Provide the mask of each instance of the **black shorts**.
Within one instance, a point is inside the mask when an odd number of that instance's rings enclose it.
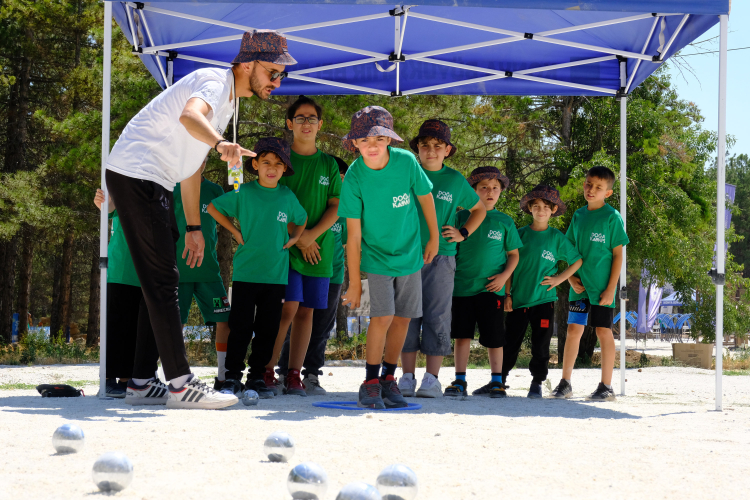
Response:
[[[504,346],[505,342],[504,309],[504,296],[499,296],[490,292],[484,292],[473,296],[463,297],[452,297],[452,312],[451,339],[473,339],[477,326],[480,334],[479,343],[483,346],[489,348],[499,348]]]
[[[569,302],[569,308],[568,323],[599,328],[604,328],[611,329],[613,324],[614,308],[611,308],[598,305],[591,305],[589,299],[583,299]]]

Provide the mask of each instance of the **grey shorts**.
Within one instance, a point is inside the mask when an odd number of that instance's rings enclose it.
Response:
[[[424,265],[421,271],[422,287],[422,299],[423,313],[422,317],[413,319],[410,323],[405,342],[402,352],[413,352],[420,351],[426,355],[437,356],[445,356],[451,353],[451,315],[452,298],[456,265],[454,256],[437,255],[432,263]]]
[[[368,273],[368,279],[370,299],[370,317],[395,316],[407,318],[416,318],[422,316],[422,282],[420,272],[418,271],[410,275],[397,277]]]

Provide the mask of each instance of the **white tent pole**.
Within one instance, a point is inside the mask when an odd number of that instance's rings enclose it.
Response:
[[[101,208],[100,221],[100,343],[99,398],[106,398],[106,373],[107,317],[107,277],[108,217],[109,196],[106,184],[106,165],[109,152],[110,132],[110,98],[111,76],[111,50],[112,28],[112,4],[108,1],[104,1],[103,79],[102,116],[101,163],[101,187],[105,195],[105,200]]]
[[[725,204],[726,200],[725,187],[725,159],[726,137],[726,96],[727,74],[727,47],[728,15],[720,15],[719,99],[718,108],[719,119],[718,130],[717,180],[717,227],[716,254],[716,274],[715,278],[716,288],[716,359],[715,363],[716,375],[715,410],[722,411],[723,340],[723,303],[725,264]]]
[[[326,80],[297,74],[289,73],[287,78],[296,79],[309,82],[349,89],[373,94],[391,96],[391,92],[372,88],[354,85],[346,84],[334,81]]]
[[[625,229],[627,232],[627,191],[626,187],[627,153],[627,97],[622,95],[620,101],[620,211]],[[620,395],[625,397],[626,369],[626,302],[624,297],[619,294],[620,298],[620,384],[621,390]],[[620,286],[623,291],[626,286],[626,265],[627,261],[626,254],[627,246],[623,246],[622,251],[622,264],[620,274]],[[620,60],[620,83],[623,90],[626,86],[627,78],[627,60]]]

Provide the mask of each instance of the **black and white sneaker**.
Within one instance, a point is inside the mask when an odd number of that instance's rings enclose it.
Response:
[[[145,384],[141,386],[134,383],[132,379],[128,381],[126,393],[124,401],[128,404],[133,405],[163,405],[167,403],[168,395],[168,387],[160,380],[155,378],[150,380]]]
[[[239,381],[235,379],[226,379],[222,384],[222,388],[218,391],[224,394],[228,394],[237,396],[238,394],[242,393],[243,389],[243,384]]]
[[[268,387],[264,379],[257,379],[252,381],[248,379],[245,384],[245,388],[253,390],[257,392],[260,399],[271,399],[275,397],[275,393],[272,389]]]
[[[606,401],[611,402],[616,401],[616,398],[613,389],[609,388],[604,384],[600,382],[596,390],[586,398],[586,401],[590,401],[601,402]]]
[[[106,379],[105,392],[106,396],[119,399],[125,398],[127,389],[126,384],[119,383],[115,378],[111,378]],[[125,385],[125,387],[122,386]]]
[[[543,393],[541,384],[532,382],[528,393],[526,398],[535,399],[543,399]]]
[[[572,395],[572,388],[571,383],[562,378],[557,387],[551,392],[551,397],[557,399],[569,399]]]
[[[199,378],[192,374],[190,379],[182,388],[175,388],[170,382],[167,403],[167,408],[180,409],[220,409],[236,404],[239,400],[234,394],[224,394],[214,390],[199,379]]]

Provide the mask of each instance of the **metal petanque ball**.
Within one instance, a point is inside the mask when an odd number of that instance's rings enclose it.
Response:
[[[257,392],[253,390],[247,390],[243,392],[242,403],[246,406],[253,406],[258,405],[259,401],[259,396]]]
[[[292,469],[289,474],[287,480],[287,487],[293,499],[306,500],[319,500],[323,498],[327,489],[328,483],[327,475],[324,469],[319,465],[312,462],[303,462]]]
[[[383,469],[377,478],[376,483],[377,488],[382,496],[382,500],[412,500],[417,496],[418,490],[417,477],[413,470],[406,466],[401,464],[394,464]]]
[[[73,424],[64,424],[56,429],[53,434],[52,441],[53,446],[57,452],[62,454],[69,453],[77,453],[84,447],[85,441],[84,434],[81,428]]]
[[[373,486],[363,482],[355,482],[345,485],[340,491],[335,500],[382,500],[381,493]]]
[[[264,443],[264,453],[271,462],[288,462],[290,458],[294,455],[295,449],[295,445],[291,436],[284,432],[274,432],[267,437]]]
[[[109,452],[100,456],[94,464],[92,473],[93,481],[102,492],[116,491],[120,491],[126,488],[132,482],[133,476],[133,466],[131,462],[123,453],[115,452]]]

